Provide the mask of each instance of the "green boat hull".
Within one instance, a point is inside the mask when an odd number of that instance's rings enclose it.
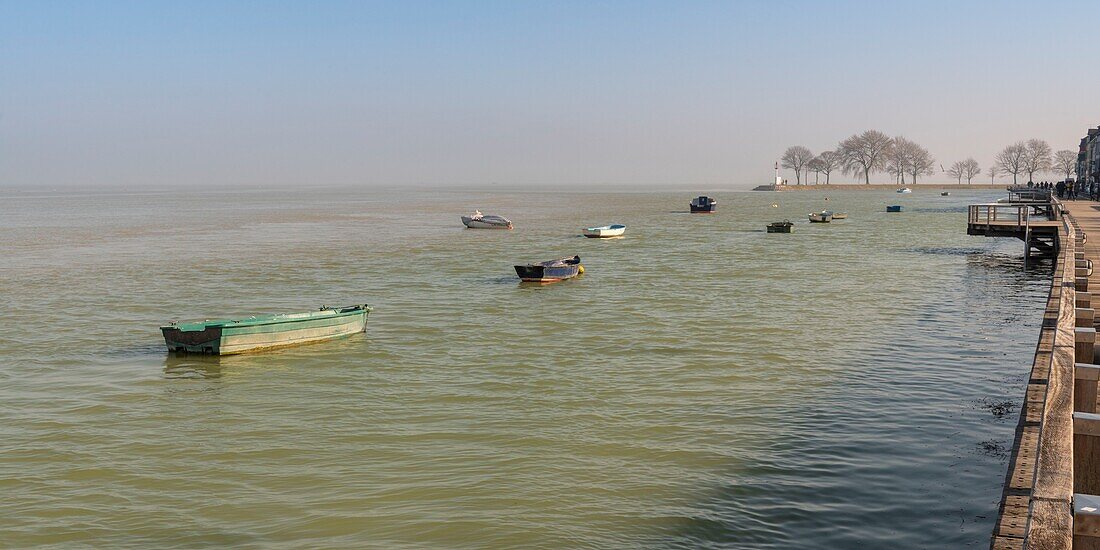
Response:
[[[223,320],[176,324],[160,327],[169,352],[226,355],[253,352],[319,342],[344,337],[364,331],[371,307],[365,304],[338,308],[327,308],[312,312],[254,317],[242,320]]]

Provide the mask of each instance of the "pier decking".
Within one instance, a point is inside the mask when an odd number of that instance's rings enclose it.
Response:
[[[1054,221],[1056,259],[1051,288],[1016,433],[999,512],[991,541],[992,549],[1100,549],[1100,416],[1097,405],[1100,365],[1095,364],[1096,320],[1089,287],[1100,289],[1100,270],[1094,273],[1091,264],[1100,260],[1100,204],[1093,202],[1062,203],[1051,198],[1048,222]],[[1091,233],[1095,237],[1091,243],[1086,236]]]

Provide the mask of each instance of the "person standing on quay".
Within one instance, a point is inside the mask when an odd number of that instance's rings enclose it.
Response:
[[[1065,182],[1059,181],[1055,186],[1056,193],[1059,199],[1063,198],[1065,190]]]

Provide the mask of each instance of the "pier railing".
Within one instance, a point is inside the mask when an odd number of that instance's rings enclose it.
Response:
[[[968,224],[1013,224],[1019,226],[1025,226],[1030,216],[1030,206],[1023,204],[996,203],[969,205]]]
[[[1041,188],[1016,185],[1008,187],[1009,196],[1012,201],[1023,200],[1049,202],[1052,197],[1052,190]]]
[[[1026,227],[1030,221],[1054,221],[1060,219],[1060,205],[1056,202],[1049,201],[1037,202],[1022,202],[974,204],[968,206],[968,224],[1005,225],[1014,225],[1020,227]]]

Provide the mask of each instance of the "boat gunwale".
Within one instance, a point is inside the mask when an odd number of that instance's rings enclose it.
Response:
[[[236,328],[253,327],[333,319],[347,316],[362,315],[367,315],[374,309],[367,304],[351,306],[345,306],[339,309],[327,309],[323,312],[333,311],[327,315],[315,315],[323,311],[310,311],[308,317],[275,319],[277,317],[288,315],[296,315],[301,313],[277,314],[271,314],[253,319],[235,320],[215,320],[178,323],[161,326],[160,330],[173,329],[183,332],[198,332],[211,328]]]

